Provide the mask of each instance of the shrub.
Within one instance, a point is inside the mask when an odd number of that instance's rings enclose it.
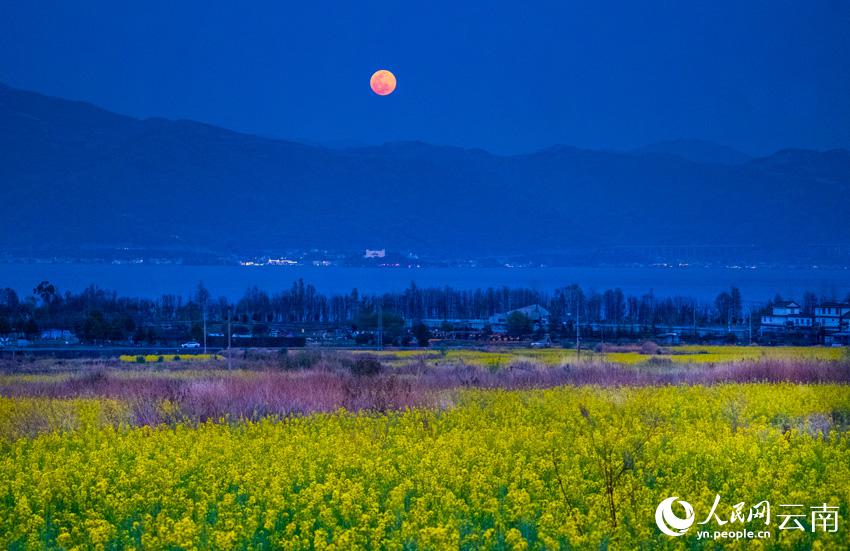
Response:
[[[650,341],[646,341],[641,345],[640,350],[640,354],[650,355],[654,355],[659,353],[660,347],[654,342]]]
[[[322,358],[322,352],[311,350],[305,350],[292,353],[285,353],[282,358],[281,367],[286,370],[300,370],[312,368],[320,362]]]
[[[358,345],[367,345],[373,343],[374,336],[370,333],[358,333],[355,337],[355,343]]]
[[[375,356],[369,355],[357,355],[351,368],[351,373],[356,376],[372,376],[380,374],[383,367],[379,360]]]

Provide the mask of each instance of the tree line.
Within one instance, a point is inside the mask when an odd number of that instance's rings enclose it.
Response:
[[[376,294],[359,293],[357,289],[345,294],[322,294],[312,285],[300,279],[287,289],[271,294],[256,287],[249,288],[239,300],[217,297],[201,283],[187,296],[167,294],[155,299],[119,296],[116,292],[91,286],[78,293],[61,291],[48,281],[38,283],[31,294],[21,296],[11,288],[0,288],[0,335],[15,333],[34,337],[47,329],[69,329],[85,342],[118,341],[154,342],[167,337],[173,339],[198,337],[203,318],[210,324],[233,323],[239,331],[242,325],[257,333],[273,327],[318,329],[333,328],[372,330],[380,323],[387,329],[399,331],[405,320],[415,322],[425,319],[451,320],[482,319],[537,303],[550,312],[552,332],[569,331],[576,322],[633,325],[649,327],[722,325],[733,326],[758,320],[780,297],[754,308],[746,308],[740,291],[734,287],[718,294],[714,301],[701,302],[692,297],[661,297],[650,291],[640,295],[627,294],[618,288],[601,291],[585,290],[575,283],[549,292],[525,288],[492,288],[468,290],[449,288],[420,288],[413,282],[405,291]],[[807,292],[801,302],[806,310],[814,309],[819,297]]]

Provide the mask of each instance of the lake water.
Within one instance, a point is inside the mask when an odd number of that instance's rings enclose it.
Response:
[[[546,291],[578,282],[584,289],[603,290],[620,286],[627,294],[642,294],[652,289],[657,296],[684,295],[706,301],[733,285],[741,289],[745,301],[762,302],[780,293],[783,297],[800,299],[804,291],[810,290],[827,297],[844,298],[850,291],[850,272],[847,268],[769,269],[626,267],[471,268],[363,268],[302,266],[288,267],[263,266],[259,267],[223,266],[75,264],[11,263],[0,265],[0,287],[11,287],[23,296],[29,295],[39,281],[48,280],[61,290],[79,291],[92,283],[126,296],[157,297],[163,294],[190,295],[200,281],[217,297],[239,298],[247,288],[254,285],[270,293],[289,288],[294,280],[302,278],[323,293],[348,293],[354,288],[367,293],[403,290],[414,280],[419,287],[451,287],[461,289],[496,287],[526,287]]]

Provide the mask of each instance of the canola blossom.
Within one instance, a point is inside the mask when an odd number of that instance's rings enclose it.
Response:
[[[179,362],[199,362],[224,359],[220,354],[200,354],[168,354],[158,355],[154,354],[142,355],[119,355],[119,361],[123,362],[146,363]]]
[[[527,360],[555,366],[579,361],[590,362],[609,362],[628,365],[644,363],[653,360],[663,359],[675,364],[709,364],[777,359],[812,361],[833,361],[850,360],[847,350],[842,348],[786,346],[781,347],[761,346],[683,345],[663,349],[665,353],[653,355],[634,351],[623,352],[565,349],[559,348],[539,349],[469,350],[465,349],[436,351],[407,350],[378,352],[371,351],[367,354],[377,355],[384,362],[401,365],[412,360],[422,360],[430,364],[463,363],[491,368],[507,367],[518,360]]]
[[[768,541],[723,543],[725,547],[836,549],[846,546],[850,499],[850,393],[844,385],[728,384],[715,386],[622,388],[572,387],[530,391],[475,390],[456,393],[454,406],[377,414],[340,412],[297,417],[131,427],[123,423],[123,403],[102,399],[49,400],[38,398],[0,398],[0,428],[24,421],[28,409],[48,410],[47,425],[24,436],[4,432],[0,442],[0,546],[12,549],[478,549],[692,548],[714,543],[697,541],[694,532],[674,539],[660,533],[653,518],[657,504],[670,496],[684,496],[696,507],[706,508],[719,493],[727,503],[769,501],[776,503],[830,503],[839,506],[839,532],[776,531]]]

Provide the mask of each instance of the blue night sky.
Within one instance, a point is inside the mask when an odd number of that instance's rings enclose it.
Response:
[[[789,146],[819,148],[850,147],[850,3],[845,0],[630,1],[540,2],[393,1],[283,2],[149,1],[5,1],[0,6],[0,82],[57,96],[88,101],[117,112],[143,117],[188,118],[261,135],[334,143],[375,143],[411,139],[488,149],[497,152],[523,152],[559,143],[594,148],[629,148],[667,139],[696,138],[716,141],[758,154]],[[390,68],[398,77],[398,88],[392,96],[378,97],[368,89],[369,75],[378,68]]]

